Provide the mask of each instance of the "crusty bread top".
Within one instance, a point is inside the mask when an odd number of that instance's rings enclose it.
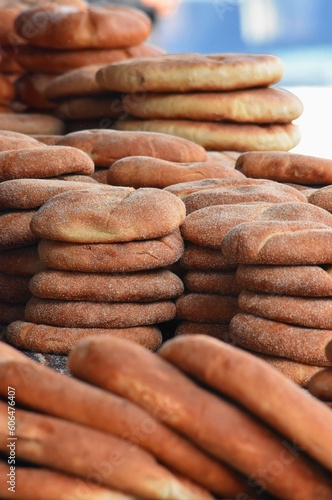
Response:
[[[281,79],[283,71],[282,62],[276,57],[271,55],[237,54],[232,53],[205,55],[190,53],[184,54],[168,54],[153,58],[145,58],[113,64],[105,67],[98,71],[96,78],[99,84],[109,90],[132,93],[137,92],[186,92],[196,90],[227,90],[269,85],[275,83]]]
[[[150,19],[142,12],[138,10],[121,6],[101,6],[89,7],[59,6],[49,3],[42,6],[33,7],[25,11],[15,19],[15,31],[32,45],[56,49],[109,48],[122,48],[138,44],[146,40],[150,34],[151,28]],[[39,18],[43,20],[38,24],[33,21]]]
[[[34,233],[42,238],[81,243],[122,242],[157,238],[170,233],[179,227],[185,219],[185,206],[179,198],[168,192],[152,188],[143,188],[136,191],[131,188],[117,187],[112,187],[109,191],[103,192],[93,189],[85,189],[73,192],[66,192],[55,196],[43,205],[33,219],[31,226]]]

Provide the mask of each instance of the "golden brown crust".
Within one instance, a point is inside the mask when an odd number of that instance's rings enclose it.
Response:
[[[26,246],[32,245],[38,242],[38,238],[33,233],[30,228],[30,222],[37,211],[30,211],[14,212],[9,212],[3,215],[0,215],[0,251],[3,251]]]
[[[236,168],[248,177],[260,178],[264,178],[282,182],[288,182],[309,185],[315,185],[330,184],[332,181],[331,166],[332,168],[332,160],[291,153],[286,153],[281,151],[261,152],[258,151],[245,153],[239,157],[236,163]]]
[[[113,130],[99,129],[91,129],[68,134],[57,143],[61,145],[75,147],[84,151],[89,154],[97,166],[102,167],[108,167],[117,160],[129,156],[149,156],[177,162],[184,162],[205,161],[207,157],[204,149],[194,143],[180,138],[170,137],[164,134],[135,132],[122,132]]]
[[[22,178],[42,178],[53,177],[67,173],[80,173],[88,175],[94,171],[94,163],[84,152],[70,147],[49,146],[47,147],[42,147],[0,152],[0,181]]]
[[[300,134],[298,126],[292,123],[269,125],[239,124],[224,122],[211,122],[184,120],[156,120],[158,119],[144,120],[125,119],[123,120],[118,120],[115,126],[116,130],[129,131],[137,131],[156,132],[174,135],[194,142],[209,150],[223,151],[228,149],[238,151],[267,151],[274,150],[287,151],[295,147],[300,142]]]
[[[299,98],[284,89],[266,87],[253,89],[224,92],[198,93],[152,94],[145,95],[143,100],[139,94],[126,94],[123,100],[125,110],[132,116],[144,119],[178,119],[183,120],[190,119],[202,121],[231,121],[243,123],[288,123],[299,117],[303,111],[303,106]]]
[[[243,348],[274,356],[282,357],[299,362],[319,366],[330,366],[331,362],[326,357],[324,350],[327,343],[332,337],[332,331],[328,330],[309,328],[287,324],[256,316],[246,313],[242,313],[234,317],[230,325],[231,337],[235,344]]]
[[[316,190],[311,193],[308,198],[308,202],[324,209],[331,213],[332,213],[332,186],[326,186],[326,187],[319,189]],[[328,161],[330,160],[325,160]]]
[[[165,343],[159,352],[166,359],[205,384],[236,401],[248,410],[288,439],[298,450],[300,449],[330,470],[332,463],[330,448],[332,417],[330,410],[262,360],[246,352],[206,336],[182,336]],[[289,497],[295,497],[293,492]]]
[[[146,303],[122,303],[82,301],[64,301],[48,299],[39,299],[34,297],[27,303],[24,316],[27,321],[33,323],[72,328],[126,328],[134,326],[151,325],[171,320],[175,317],[176,309],[174,303],[169,300]]]
[[[106,389],[119,393],[143,407],[153,414],[158,408],[158,415],[166,423],[197,443],[214,456],[243,472],[247,477],[260,471],[265,471],[264,464],[269,463],[285,449],[282,439],[243,410],[202,388],[163,359],[133,344],[116,339],[106,342],[99,338],[84,341],[72,351],[69,360],[69,366],[75,375]],[[296,460],[292,460],[284,470],[278,481],[267,472],[260,473],[260,479],[265,481],[267,490],[279,497],[294,497],[303,495],[303,485],[305,480],[305,490],[314,496],[320,492],[327,497],[332,488],[332,484],[309,462],[304,457],[299,455]],[[229,491],[225,498],[236,497],[233,481],[233,494]],[[199,338],[195,336],[178,336],[177,340],[188,338]],[[206,359],[202,359],[204,365],[209,371],[210,367],[206,365]],[[244,445],[247,453],[242,453]],[[246,490],[241,484],[242,492]]]
[[[240,308],[249,313],[278,322],[282,322],[312,328],[332,330],[332,299],[329,297],[320,298],[316,297],[296,297],[284,295],[256,293],[245,289],[239,296],[239,304]]]
[[[109,190],[102,191],[92,188],[77,191],[61,193],[47,201],[38,211],[31,223],[31,227],[34,234],[41,238],[78,243],[97,243],[128,242],[136,240],[145,240],[162,237],[176,230],[185,219],[185,207],[182,201],[174,195],[165,191],[151,188],[142,188],[136,191],[130,188],[120,187],[110,187]]]
[[[160,330],[155,327],[144,326],[140,327],[116,328],[106,328],[90,327],[86,328],[53,326],[23,321],[15,321],[7,327],[6,336],[6,340],[12,345],[20,349],[47,353],[67,355],[74,346],[83,339],[91,336],[98,335],[114,336],[132,341],[154,351],[160,347],[162,340],[162,336]]]
[[[0,132],[0,151],[2,152],[8,150],[24,149],[28,148],[43,147],[43,146],[40,142],[33,138],[28,135],[16,132],[13,132],[2,130]]]
[[[236,279],[240,287],[259,292],[275,294],[280,294],[309,297],[328,297],[332,296],[332,270],[330,266],[325,268],[318,266],[275,266],[261,265],[257,266],[253,265],[242,265],[238,267],[236,274]]]
[[[107,178],[108,184],[115,185],[131,186],[136,188],[143,187],[147,187],[164,188],[173,184],[192,181],[199,179],[210,178],[239,178],[236,171],[229,165],[232,161],[224,160],[208,160],[204,162],[181,163],[143,156],[134,156],[120,159],[111,165],[108,171]]]
[[[104,302],[151,302],[157,300],[163,300],[176,298],[183,293],[183,284],[179,277],[170,271],[165,270],[149,271],[133,273],[111,273],[81,273],[47,270],[35,275],[30,282],[30,289],[32,294],[37,297],[46,299],[96,301]]]
[[[179,183],[172,185],[168,186],[165,190],[169,191],[183,199],[190,194],[199,191],[209,189],[216,189],[223,188],[227,189],[233,186],[249,186],[268,185],[271,181],[265,180],[249,179],[245,178],[241,179],[232,178],[232,179],[209,178],[194,181]],[[209,155],[209,152],[206,153]]]
[[[332,262],[332,229],[324,224],[304,221],[272,221],[258,220],[240,224],[227,233],[221,244],[221,252],[226,258],[238,264],[308,265],[325,264]]]
[[[59,74],[89,65],[96,64],[105,65],[130,58],[160,55],[163,51],[155,47],[145,44],[141,44],[135,46],[123,49],[106,49],[98,50],[92,49],[70,50],[56,50],[33,47],[29,45],[18,47],[16,56],[19,63],[26,71],[39,72],[46,72],[55,74]]]
[[[162,55],[154,59],[148,57],[138,61],[130,61],[102,68],[97,74],[97,81],[106,89],[129,93],[144,92],[185,92],[197,90],[202,91],[227,90],[269,85],[280,80],[283,71],[281,62],[277,57],[268,55],[230,54],[223,54],[203,55],[191,53],[184,54],[171,54]]]
[[[125,243],[103,244],[92,244],[94,245],[60,242],[46,240],[42,240],[39,244],[39,257],[44,266],[49,268],[61,270],[85,272],[124,272],[137,271],[160,268],[177,262],[183,254],[184,246],[182,238],[178,231],[161,238],[143,241]]]
[[[138,10],[121,6],[99,6],[82,8],[62,6],[47,3],[42,6],[33,7],[25,11],[15,19],[15,31],[32,45],[49,48],[70,50],[87,48],[91,49],[124,48],[144,42],[149,36],[151,29],[150,19],[142,12]],[[40,21],[38,25],[33,21],[39,17]]]
[[[44,93],[45,97],[52,100],[72,96],[79,96],[96,95],[104,93],[104,91],[97,83],[95,77],[97,70],[101,68],[104,64],[94,64],[85,66],[66,72],[55,77],[47,86]]]
[[[193,322],[212,323],[228,324],[239,311],[236,298],[231,296],[213,294],[209,293],[187,293],[180,297],[176,302],[176,314],[177,318]]]

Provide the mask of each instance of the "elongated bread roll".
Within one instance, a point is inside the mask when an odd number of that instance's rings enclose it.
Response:
[[[39,210],[31,222],[31,228],[35,235],[42,238],[78,243],[96,243],[127,242],[135,240],[145,240],[162,237],[176,230],[185,218],[185,207],[182,201],[174,195],[165,191],[151,188],[144,188],[134,191],[130,188],[114,187],[109,191],[102,192],[92,189],[61,193],[47,201]],[[80,218],[76,217],[79,212]]]
[[[297,386],[267,363],[248,353],[206,336],[180,336],[164,344],[160,352],[161,356],[218,391],[232,398],[286,437],[332,472],[331,439],[332,412],[322,404]],[[291,499],[296,496],[291,494]],[[244,385],[244,374],[246,381]]]
[[[66,377],[38,363],[32,362],[25,356],[12,360],[12,352],[8,349],[0,349],[1,354],[0,371],[0,394],[8,396],[8,385],[16,387],[16,398],[17,402],[33,410],[70,421],[79,423],[124,439],[147,450],[161,462],[212,491],[221,495],[231,494],[232,490],[227,490],[227,483],[229,474],[227,468],[210,457],[189,441],[163,424],[153,416],[138,406],[125,399],[97,388],[71,377]],[[59,398],[63,402],[59,406]]]
[[[157,158],[133,156],[118,160],[110,166],[107,175],[107,183],[113,185],[131,186],[136,188],[143,187],[149,187],[164,188],[172,184],[193,181],[204,178],[243,178],[238,176],[239,172],[227,164],[225,165],[226,161],[214,160],[208,160],[204,162],[182,163],[171,162]],[[226,163],[232,163],[229,159]]]
[[[61,419],[16,409],[16,454],[17,458],[72,474],[79,477],[93,479],[100,484],[112,487],[136,495],[152,499],[166,499],[174,500],[179,497],[190,500],[211,499],[210,495],[197,487],[186,486],[165,468],[158,464],[150,453],[138,447],[134,447],[124,440],[110,434],[92,429],[82,425],[65,421]],[[6,405],[0,401],[0,451],[7,451],[6,431],[8,418]]]
[[[328,500],[332,490],[332,482],[328,479],[310,462],[298,454],[296,461],[292,458],[283,470],[282,476],[278,474],[278,480],[268,472],[265,465],[286,455],[290,458],[290,453],[277,435],[244,411],[199,387],[187,377],[160,357],[152,354],[128,342],[114,340],[107,342],[94,338],[82,342],[72,352],[69,358],[69,365],[74,374],[97,385],[127,397],[153,414],[157,411],[158,417],[166,423],[189,437],[210,453],[241,471],[254,480],[264,481],[266,489],[280,498],[311,499],[317,495]],[[180,336],[176,339],[197,337],[199,336]],[[245,446],[246,453],[242,453]]]
[[[43,468],[36,468],[24,466],[16,466],[13,484],[15,484],[15,497],[21,500],[59,500],[65,500],[71,498],[75,498],[75,500],[134,500],[134,497],[128,495],[102,486],[96,485],[83,479],[79,479],[66,474]],[[3,500],[10,500],[13,496],[13,492],[9,490],[6,483],[0,482],[0,495]],[[10,476],[10,469],[8,464],[0,460],[0,473],[2,477]]]

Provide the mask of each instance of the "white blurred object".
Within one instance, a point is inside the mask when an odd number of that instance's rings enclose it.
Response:
[[[331,132],[332,128],[331,124],[332,112],[332,86],[311,86],[309,87],[288,87],[286,88],[300,98],[303,103],[304,111],[301,117],[294,122],[299,125],[302,137],[300,143],[291,152],[332,159],[332,136]]]

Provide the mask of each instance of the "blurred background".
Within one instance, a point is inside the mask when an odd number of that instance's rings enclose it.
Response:
[[[303,101],[305,110],[301,118],[297,121],[301,127],[302,139],[299,145],[292,151],[301,153],[332,158],[331,118],[332,114],[332,0],[139,0],[120,2],[143,7],[153,19],[154,27],[150,42],[160,46],[170,53],[187,52],[209,53],[228,52],[269,53],[277,55],[282,59],[285,69],[284,76],[279,85],[292,91]]]

